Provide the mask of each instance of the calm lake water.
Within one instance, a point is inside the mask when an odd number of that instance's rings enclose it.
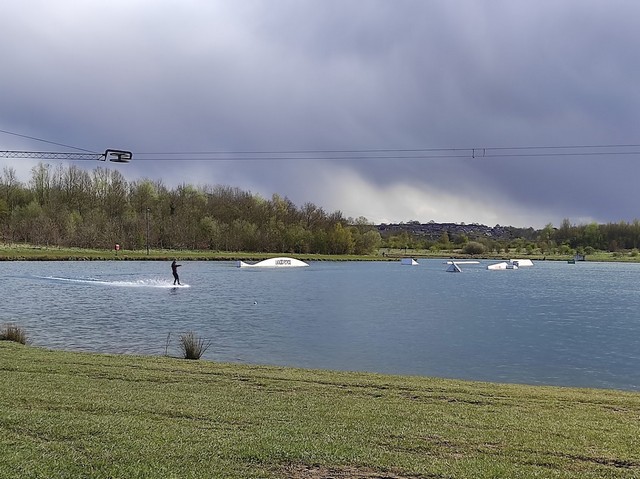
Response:
[[[502,271],[488,271],[486,261],[478,265],[463,265],[461,274],[446,273],[443,260],[422,260],[418,266],[406,266],[396,262],[313,262],[307,269],[238,269],[233,262],[183,262],[180,279],[190,287],[173,289],[169,262],[2,262],[4,302],[0,322],[15,322],[25,328],[34,345],[60,349],[157,355],[168,354],[179,355],[177,337],[189,330],[213,342],[203,358],[218,361],[457,378],[489,381],[640,390],[640,264],[537,262],[533,267]]]

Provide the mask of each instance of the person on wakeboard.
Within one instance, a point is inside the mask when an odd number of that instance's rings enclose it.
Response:
[[[180,264],[177,264],[175,258],[171,264],[172,273],[174,278],[174,286],[177,282],[178,285],[181,285],[179,278],[179,276],[177,272],[177,268],[181,266]]]

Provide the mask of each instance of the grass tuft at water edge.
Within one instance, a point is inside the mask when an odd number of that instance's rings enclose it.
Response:
[[[185,359],[197,360],[201,358],[202,356],[211,345],[211,341],[197,336],[194,332],[190,331],[180,336],[179,341],[181,350]]]
[[[0,329],[0,341],[11,341],[25,345],[28,341],[28,337],[25,329],[15,324],[10,323],[8,324],[4,324]]]

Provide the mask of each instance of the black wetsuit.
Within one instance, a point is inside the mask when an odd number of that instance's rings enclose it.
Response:
[[[174,260],[171,265],[173,275],[174,279],[174,285],[175,285],[177,281],[178,285],[180,285],[179,277],[177,272],[177,268],[182,265],[176,264],[176,261]]]

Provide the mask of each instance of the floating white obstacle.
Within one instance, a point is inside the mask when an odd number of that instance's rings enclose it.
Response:
[[[454,262],[450,262],[450,264],[446,270],[446,272],[462,272],[462,271],[458,265]]]
[[[286,257],[276,257],[267,259],[254,264],[246,263],[242,261],[237,261],[237,267],[244,268],[281,268],[304,267],[309,266],[308,264],[300,260],[292,258]]]
[[[499,270],[518,269],[522,267],[529,267],[533,266],[533,262],[529,259],[512,259],[508,262],[501,262],[486,266],[488,270]]]
[[[499,262],[501,263],[497,263],[489,265],[487,267],[488,270],[504,270],[508,269],[508,267],[509,263],[505,262]]]
[[[418,265],[419,263],[415,260],[412,258],[402,258],[401,260],[401,264],[404,265]]]
[[[479,261],[448,261],[444,263],[450,266],[445,270],[448,272],[462,272],[462,271],[459,266],[461,264],[479,264]]]
[[[520,267],[529,267],[534,265],[532,261],[529,259],[512,259],[511,258],[510,263],[517,265],[520,269]]]

